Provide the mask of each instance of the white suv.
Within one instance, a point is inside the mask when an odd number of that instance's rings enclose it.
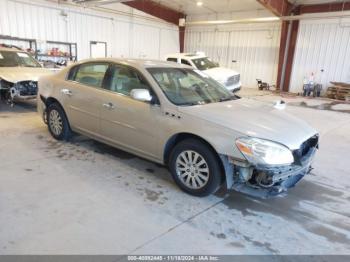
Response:
[[[190,53],[178,53],[176,54],[167,55],[165,59],[168,61],[182,64],[189,65],[203,72],[223,85],[229,90],[233,92],[238,92],[241,88],[240,74],[237,72],[231,69],[220,67],[219,64],[215,63],[208,58],[204,53],[198,53],[194,54]]]

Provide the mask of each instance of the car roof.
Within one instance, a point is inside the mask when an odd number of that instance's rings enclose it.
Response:
[[[180,58],[195,59],[207,57],[207,56],[203,54],[187,53],[177,53],[173,54],[170,54],[165,57],[170,58]]]
[[[163,61],[157,60],[143,59],[123,58],[99,58],[101,59],[95,58],[97,59],[88,59],[80,61],[78,64],[101,61],[102,62],[110,62],[115,63],[122,64],[138,68],[192,68],[191,66],[179,64],[172,62]]]

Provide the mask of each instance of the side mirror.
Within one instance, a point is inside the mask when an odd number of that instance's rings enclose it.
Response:
[[[130,94],[131,97],[136,100],[144,102],[151,102],[152,98],[152,96],[150,94],[149,90],[145,89],[133,89]]]

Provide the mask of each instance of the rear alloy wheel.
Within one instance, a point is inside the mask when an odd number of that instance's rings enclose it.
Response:
[[[71,132],[67,117],[66,116],[62,108],[59,104],[55,103],[52,103],[47,109],[47,120],[48,128],[51,134],[55,139],[60,140],[68,140],[71,136]]]
[[[193,139],[190,139],[183,141],[176,145],[171,154],[169,163],[169,167],[173,177],[178,186],[184,191],[195,196],[206,196],[212,194],[219,188],[221,180],[221,171],[218,160],[214,152],[210,148],[200,141]]]

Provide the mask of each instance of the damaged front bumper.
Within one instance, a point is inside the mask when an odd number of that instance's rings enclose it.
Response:
[[[230,178],[226,175],[228,188],[256,197],[263,198],[267,198],[285,194],[289,188],[293,187],[306,175],[312,170],[311,164],[318,148],[318,136],[315,136],[306,141],[299,150],[293,152],[295,161],[292,165],[277,166],[251,165],[246,162],[242,162],[232,159],[227,158],[226,164],[224,160],[225,171],[231,173]]]
[[[31,100],[36,99],[38,90],[38,85],[36,81],[22,81],[14,83],[7,82],[1,79],[0,88],[2,92],[2,98],[8,100],[8,102],[12,104],[16,101],[20,101]]]

